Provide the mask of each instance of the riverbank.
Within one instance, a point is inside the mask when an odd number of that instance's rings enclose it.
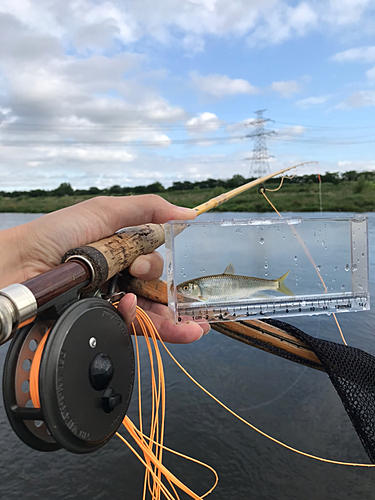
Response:
[[[278,210],[284,212],[312,212],[321,210],[331,212],[375,212],[375,187],[373,182],[363,182],[359,181],[351,182],[343,181],[337,184],[327,182],[321,184],[321,194],[322,206],[320,206],[319,184],[314,183],[294,184],[285,182],[280,190],[266,193]],[[18,197],[0,196],[0,212],[37,213],[46,213],[69,206],[93,197],[93,195],[80,195],[48,196],[34,197],[23,195]],[[192,208],[229,190],[220,187],[199,189],[167,191],[156,193],[172,203]],[[270,206],[263,196],[254,188],[234,198],[216,209],[216,211],[247,212],[270,212]],[[266,188],[273,189],[278,187],[280,181],[267,183]]]

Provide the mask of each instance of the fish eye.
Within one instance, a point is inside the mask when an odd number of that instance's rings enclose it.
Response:
[[[183,288],[184,291],[188,291],[189,290],[189,286],[188,285],[184,285]]]

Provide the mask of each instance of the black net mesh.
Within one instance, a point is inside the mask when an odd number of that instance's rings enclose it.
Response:
[[[375,463],[375,357],[359,349],[341,344],[312,337],[293,326],[276,320],[266,320],[266,322],[284,330],[307,344],[319,359],[332,382],[341,399],[347,413],[372,463]]]

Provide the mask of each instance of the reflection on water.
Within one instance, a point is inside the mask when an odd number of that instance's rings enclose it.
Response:
[[[292,446],[327,458],[357,462],[369,462],[336,393],[326,375],[265,353],[212,331],[198,342],[187,346],[177,345],[171,346],[172,353],[194,377],[231,408],[263,430]],[[374,497],[375,471],[320,463],[294,454],[265,439],[228,414],[193,385],[165,354],[164,358],[167,383],[166,445],[208,463],[218,471],[220,477],[219,486],[209,498],[215,499],[297,500],[334,499],[364,500]],[[21,497],[29,499],[140,499],[142,494],[143,468],[122,443],[115,438],[101,450],[89,456],[77,456],[61,451],[46,455],[26,448],[11,431],[1,401],[0,406],[0,435],[2,444],[1,481],[0,490],[2,498],[15,499]],[[340,315],[339,319],[348,343],[375,354],[374,332],[375,314],[371,311]],[[210,472],[194,464],[166,456],[166,463],[176,475],[201,495],[211,486],[213,479]],[[339,342],[339,334],[331,316],[291,318],[290,322],[310,334]],[[369,214],[370,292],[374,293],[375,281],[375,214]],[[36,217],[17,214],[0,214],[0,228]],[[134,395],[129,414],[135,420],[137,399]],[[148,410],[149,391],[146,387],[143,400],[146,415]],[[1,346],[0,363],[2,368],[7,346]],[[235,218],[245,218],[255,214],[226,214]],[[206,214],[210,219],[223,218],[223,214]],[[146,353],[142,344],[142,360],[146,361]]]

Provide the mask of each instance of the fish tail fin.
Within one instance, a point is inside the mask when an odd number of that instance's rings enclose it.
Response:
[[[278,284],[278,291],[286,295],[293,296],[294,296],[294,294],[284,283],[284,282],[290,271],[289,271],[286,273],[277,280]]]

